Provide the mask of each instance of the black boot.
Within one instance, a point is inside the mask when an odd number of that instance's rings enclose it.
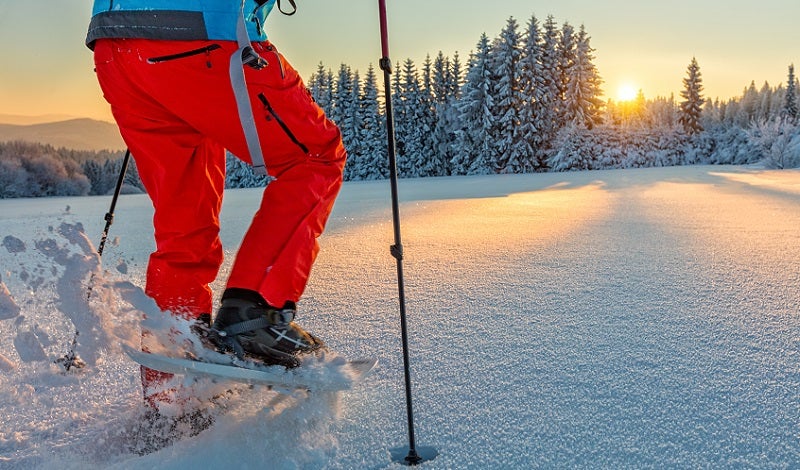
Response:
[[[279,308],[268,305],[261,295],[254,291],[232,288],[225,291],[222,298],[222,304],[218,311],[211,329],[210,337],[220,349],[231,350],[241,358],[247,353],[269,364],[278,364],[290,368],[300,365],[299,355],[317,350],[323,347],[323,342],[300,327],[293,321],[296,313],[296,305],[292,302],[287,302],[283,307]]]

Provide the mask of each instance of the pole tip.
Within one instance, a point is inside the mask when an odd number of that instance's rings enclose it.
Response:
[[[433,459],[438,456],[438,451],[433,447],[423,446],[412,449],[408,446],[401,447],[390,449],[391,461],[397,463],[407,466],[416,466]]]

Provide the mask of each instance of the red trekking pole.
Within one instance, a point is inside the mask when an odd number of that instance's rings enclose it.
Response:
[[[418,449],[415,442],[409,353],[402,263],[403,251],[401,239],[395,144],[395,137],[390,78],[391,72],[391,62],[389,58],[386,6],[385,0],[379,0],[380,30],[381,34],[382,56],[379,63],[384,73],[384,85],[387,127],[388,150],[394,231],[394,244],[390,249],[392,256],[397,260],[397,268],[400,316],[404,366],[409,446],[391,450],[392,460],[410,466],[414,466],[426,460],[430,460],[436,457],[437,452],[434,448],[428,447]]]

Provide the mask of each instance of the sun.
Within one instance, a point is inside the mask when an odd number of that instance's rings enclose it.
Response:
[[[637,96],[639,91],[637,87],[630,83],[623,83],[618,87],[617,92],[617,100],[621,102],[630,101],[634,100]]]

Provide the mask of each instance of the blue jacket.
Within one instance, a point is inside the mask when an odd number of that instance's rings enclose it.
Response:
[[[90,24],[85,44],[91,48],[95,40],[102,38],[137,38],[167,40],[229,40],[236,41],[236,30],[237,22],[242,15],[241,0],[95,0]],[[244,11],[249,36],[252,41],[264,41],[267,37],[264,31],[264,22],[275,4],[276,0],[245,0]]]

